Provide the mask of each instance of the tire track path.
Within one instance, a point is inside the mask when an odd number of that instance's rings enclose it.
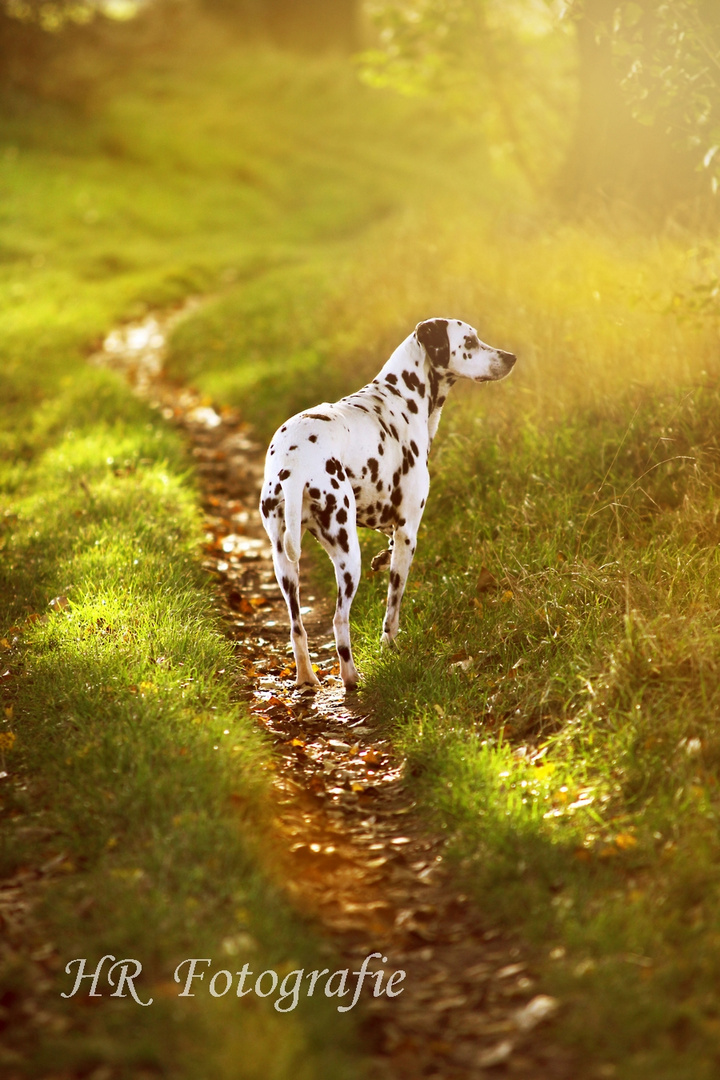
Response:
[[[303,615],[321,687],[317,692],[296,692],[284,601],[275,581],[269,547],[257,510],[265,450],[234,411],[215,407],[192,389],[172,384],[162,373],[168,332],[199,303],[191,300],[180,309],[113,330],[91,362],[120,370],[168,421],[179,425],[190,443],[202,486],[206,533],[205,565],[221,585],[222,617],[244,674],[240,689],[256,719],[273,740],[277,852],[270,858],[293,903],[314,920],[351,970],[375,952],[374,971],[406,970],[398,997],[362,995],[370,1075],[391,1080],[459,1080],[503,1074],[540,1080],[570,1080],[580,1075],[567,1052],[553,1041],[552,1021],[559,1003],[541,991],[520,945],[496,929],[457,888],[445,863],[443,838],[427,830],[404,783],[403,764],[355,694],[346,697],[338,673],[332,635],[332,610],[325,599],[306,595]]]

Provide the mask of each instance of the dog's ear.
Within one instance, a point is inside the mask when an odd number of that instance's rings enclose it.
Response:
[[[449,340],[447,332],[448,320],[440,318],[436,318],[422,322],[417,325],[415,333],[419,342],[425,349],[430,359],[437,367],[448,367],[450,360]]]

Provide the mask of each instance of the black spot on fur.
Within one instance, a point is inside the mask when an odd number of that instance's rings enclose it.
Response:
[[[386,382],[392,384],[396,384],[397,382],[397,378],[395,374],[391,373],[389,373],[386,377]]]
[[[271,512],[277,507],[279,500],[276,498],[267,498],[262,501],[261,508],[261,512],[264,517],[268,517]]]
[[[284,575],[281,582],[282,589],[288,601],[292,620],[293,622],[293,627],[299,618],[299,606],[297,594],[297,586],[292,580]]]
[[[328,416],[322,414],[314,413],[308,413],[304,415],[304,418],[311,419],[320,420],[330,422],[332,418]],[[281,430],[285,430],[284,428]]]
[[[337,535],[336,541],[339,546],[345,553],[349,552],[348,534],[346,528],[341,528]]]
[[[309,494],[312,499],[319,499],[321,494],[320,490],[316,487],[312,487],[314,488],[309,488]]]
[[[414,414],[418,414],[418,407],[416,402],[412,399],[407,399],[407,406],[409,411]]]
[[[419,396],[424,397],[425,393],[425,385],[415,372],[402,371],[402,378],[409,390],[418,392]]]
[[[348,572],[345,572],[344,576],[345,588],[345,596],[349,598],[353,595],[354,589],[354,583],[352,575]]]
[[[337,651],[341,659],[346,662],[349,662],[351,657],[350,649],[346,646],[339,646]]]
[[[317,434],[313,434],[309,436],[308,441],[314,443],[317,441]]]
[[[328,493],[326,497],[324,509],[320,509],[320,507],[314,508],[314,514],[316,519],[325,533],[329,530],[334,512],[337,505],[337,501],[334,494]]]
[[[278,474],[278,480],[283,481],[289,478],[291,474],[291,471],[287,469],[282,469]]]
[[[336,517],[339,524],[345,524],[347,521],[347,512],[344,508],[340,508],[337,512]]]

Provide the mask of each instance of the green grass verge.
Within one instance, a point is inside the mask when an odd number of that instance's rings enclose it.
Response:
[[[204,980],[193,1000],[180,1000],[172,972],[187,957],[213,957],[212,971],[240,968],[247,959],[255,972],[315,967],[316,945],[286,903],[259,856],[268,834],[267,750],[235,698],[233,649],[221,635],[207,578],[198,568],[199,521],[188,461],[180,441],[112,375],[85,370],[79,360],[71,387],[55,396],[44,426],[47,438],[3,518],[1,592],[8,605],[2,638],[4,731],[16,736],[4,756],[9,775],[2,784],[2,876],[57,860],[57,870],[42,893],[27,928],[27,952],[17,946],[2,974],[0,993],[8,1022],[2,1060],[13,1075],[47,1075],[47,1069],[86,1074],[101,1066],[116,1075],[225,1076],[316,1076],[319,1070],[350,1076],[351,1030],[321,1005],[284,1015],[273,1010],[272,999],[213,999]],[[63,1002],[58,995],[71,990],[76,971],[64,974],[67,961],[86,956],[89,970],[106,954],[139,959],[144,969],[137,989],[147,1009],[128,999],[109,1002],[106,982],[93,1010],[85,993]],[[39,988],[37,956],[45,979]]]

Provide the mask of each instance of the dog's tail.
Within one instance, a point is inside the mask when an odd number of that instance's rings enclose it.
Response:
[[[295,564],[299,561],[301,550],[302,526],[302,510],[303,488],[294,483],[283,482],[285,533],[284,531],[283,545],[284,551],[288,559]]]

